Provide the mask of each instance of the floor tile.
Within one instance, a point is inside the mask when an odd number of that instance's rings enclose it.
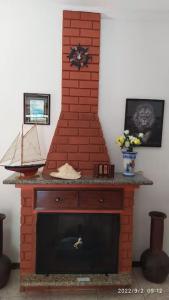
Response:
[[[133,272],[135,276],[138,283],[138,287],[142,289],[143,290],[145,295],[149,297],[150,300],[150,296],[153,297],[153,296],[157,298],[155,299],[158,299],[158,297],[167,296],[169,295],[169,276],[165,282],[159,284],[151,282],[145,279],[140,268],[137,268],[136,270],[135,268]],[[169,300],[169,297],[168,298]]]
[[[21,295],[20,296],[19,283],[19,271],[17,270],[12,270],[10,276],[9,280],[7,284],[4,288],[0,289],[0,300],[1,300],[1,297],[4,300],[4,298],[5,296],[8,300],[9,298],[10,297],[20,297]]]
[[[145,300],[144,295],[140,294],[134,294],[132,291],[132,289],[123,289],[125,290],[121,289],[121,291],[119,288],[119,292],[113,293],[115,292],[107,292],[99,293],[98,296],[98,300],[107,300],[111,299],[120,300],[120,299],[123,300],[123,299],[127,300],[131,299],[136,300],[136,299],[141,300]],[[120,292],[123,291],[125,292]]]
[[[93,300],[97,300],[97,296],[96,292],[87,291],[77,292],[58,292],[54,291],[52,292],[42,294],[44,295],[37,293],[28,293],[25,299],[26,300],[34,300],[32,299],[40,300],[44,299],[51,300],[57,299],[58,300]]]
[[[152,293],[154,294],[150,294],[145,296],[145,300],[169,300],[169,295],[160,294],[156,293]]]

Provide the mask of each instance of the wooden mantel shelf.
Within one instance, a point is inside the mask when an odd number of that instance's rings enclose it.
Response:
[[[97,184],[106,185],[137,185],[135,186],[144,185],[151,185],[154,183],[153,182],[145,177],[144,176],[141,172],[137,172],[134,177],[129,177],[125,176],[121,173],[115,173],[115,174],[114,178],[105,178],[83,177],[79,179],[73,180],[58,179],[47,175],[38,174],[36,177],[28,179],[23,179],[19,178],[19,174],[15,173],[3,181],[4,184],[28,185],[70,185],[99,185]]]

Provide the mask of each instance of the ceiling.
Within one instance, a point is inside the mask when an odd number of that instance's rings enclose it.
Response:
[[[169,16],[169,0],[56,0],[58,4],[64,8],[65,9],[84,10],[88,10],[102,13],[106,16],[114,18],[118,17],[122,17],[128,15],[149,15],[165,15]]]

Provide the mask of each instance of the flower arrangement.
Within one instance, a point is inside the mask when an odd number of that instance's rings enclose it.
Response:
[[[116,142],[120,147],[122,149],[126,150],[128,152],[133,152],[133,147],[141,145],[144,134],[142,133],[140,133],[135,136],[131,135],[130,134],[129,130],[125,130],[123,135],[119,136],[116,138]]]

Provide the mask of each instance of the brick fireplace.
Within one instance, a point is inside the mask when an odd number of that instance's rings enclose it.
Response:
[[[16,173],[3,182],[9,184],[15,184],[17,188],[21,188],[21,216],[20,239],[20,270],[21,280],[20,287],[22,291],[26,291],[38,289],[42,290],[57,289],[65,289],[74,288],[78,289],[87,288],[87,289],[94,288],[100,289],[114,287],[127,287],[131,285],[132,281],[131,277],[132,267],[132,248],[134,191],[141,185],[151,185],[152,181],[146,178],[141,174],[137,174],[131,178],[127,178],[120,173],[116,173],[114,178],[98,178],[84,177],[74,181],[51,178],[50,176],[42,174],[38,177],[30,179],[20,179]],[[60,275],[57,271],[55,275],[52,267],[51,275],[48,276],[48,268],[45,275],[44,265],[40,265],[41,260],[37,260],[38,250],[39,246],[43,254],[41,259],[45,260],[45,250],[41,247],[46,247],[43,241],[43,235],[41,232],[41,242],[38,244],[39,237],[38,220],[43,215],[48,218],[52,217],[54,214],[62,217],[62,214],[67,215],[86,215],[95,216],[99,219],[99,215],[105,216],[108,215],[118,219],[119,224],[111,222],[111,226],[117,228],[118,234],[116,237],[116,244],[113,242],[111,247],[108,252],[112,262],[115,265],[108,276],[101,271],[101,274],[93,274],[89,272],[86,276],[83,269],[79,276],[76,271],[74,273],[65,275],[63,268]],[[52,241],[52,253],[54,250],[53,245],[57,244],[57,233]],[[50,231],[57,231],[54,224]],[[48,232],[42,228],[42,232],[48,236]],[[83,278],[87,276],[87,282],[83,282]],[[63,240],[68,237],[67,234],[63,235]],[[60,266],[56,266],[55,270],[59,270]],[[95,270],[100,270],[95,264]],[[116,246],[116,255],[113,247]],[[101,254],[100,261],[104,260]],[[100,226],[106,225],[101,222]],[[79,240],[76,235],[76,242]],[[65,269],[69,272],[70,268]]]
[[[133,214],[134,193],[135,189],[142,185],[152,184],[152,182],[139,174],[131,178],[126,178],[121,174],[115,174],[115,178],[93,178],[94,165],[103,162],[110,162],[98,115],[99,58],[100,46],[100,14],[82,12],[64,11],[63,15],[62,76],[62,107],[60,117],[51,143],[43,173],[34,178],[22,179],[16,174],[5,180],[4,184],[14,184],[21,189],[21,216],[20,239],[20,264],[21,290],[60,288],[85,288],[116,286],[127,286],[131,284],[132,256]],[[54,214],[89,215],[90,221],[92,214],[99,220],[99,215],[112,215],[112,227],[114,219],[118,219],[118,241],[116,237],[116,258],[111,260],[117,262],[110,277],[97,275],[85,283],[77,283],[77,276],[66,278],[65,282],[61,281],[62,277],[58,273],[53,277],[48,277],[37,274],[37,250],[39,246],[37,242],[39,229],[37,225],[42,214],[46,214],[48,218]],[[71,47],[80,44],[89,48],[89,53],[92,57],[91,61],[88,66],[79,70],[69,64],[68,55]],[[49,177],[50,172],[55,170],[66,162],[70,163],[76,169],[82,171],[82,178],[75,180],[65,180]],[[113,245],[110,257],[113,257]],[[103,221],[99,226],[104,226]],[[43,235],[49,235],[45,231]]]
[[[36,265],[36,226],[37,214],[46,212],[69,213],[80,213],[78,212],[87,213],[106,213],[119,214],[120,218],[120,229],[118,257],[118,273],[130,273],[132,266],[132,242],[133,220],[133,212],[134,190],[139,186],[136,184],[112,184],[113,180],[106,180],[103,184],[99,183],[85,184],[71,184],[61,184],[56,180],[51,184],[40,184],[37,179],[33,185],[31,179],[29,184],[24,184],[24,179],[17,187],[21,188],[21,241],[20,266],[21,276],[28,274],[33,274],[37,272],[35,271]],[[55,202],[56,197],[60,197],[59,191],[82,191],[95,192],[95,193],[108,191],[111,195],[109,199],[105,198],[103,203],[99,201],[100,197],[95,203],[93,194],[91,199],[89,197],[90,205],[89,202],[85,203],[75,204],[75,199],[70,203],[66,202],[66,196],[64,196],[65,199],[63,203]],[[50,202],[45,202],[44,195],[38,196],[38,191],[46,192],[50,190],[57,194],[48,198]]]

